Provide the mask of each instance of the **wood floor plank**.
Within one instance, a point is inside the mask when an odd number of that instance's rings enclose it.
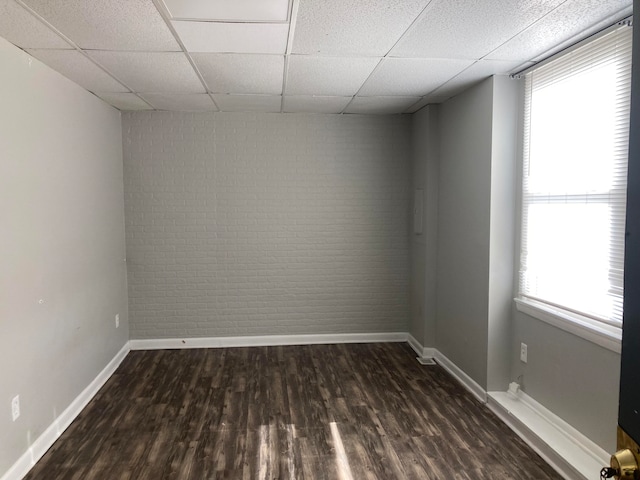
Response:
[[[418,365],[410,348],[404,344],[329,345],[144,351],[131,352],[111,378],[25,479],[70,480],[261,479],[311,480],[498,479],[556,479],[561,478],[498,419],[438,366]]]

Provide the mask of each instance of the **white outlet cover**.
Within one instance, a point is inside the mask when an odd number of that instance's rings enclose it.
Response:
[[[527,363],[527,356],[528,358],[527,346],[525,343],[521,343],[521,346],[520,359],[523,363]]]
[[[115,322],[116,328],[119,328],[119,324],[120,320],[119,314],[116,314],[115,317]]]

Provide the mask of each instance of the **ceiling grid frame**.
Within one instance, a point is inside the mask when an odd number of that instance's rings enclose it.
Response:
[[[15,2],[23,8],[35,18],[61,38],[71,46],[74,47],[71,49],[78,52],[117,82],[122,85],[135,95],[143,102],[148,105],[148,103],[134,92],[127,83],[121,80],[116,76],[91,57],[73,41],[55,27],[29,6],[25,4],[22,0],[15,0]],[[91,92],[98,97],[100,96],[95,92]]]
[[[193,3],[195,10],[189,11],[189,1],[179,5],[180,15],[173,16],[168,6],[174,0],[131,0],[130,5],[111,0],[64,1],[60,0],[0,0],[0,28],[0,35],[21,48],[120,110],[141,109],[196,111],[265,111],[350,114],[355,113],[410,114],[431,103],[440,103],[493,74],[509,75],[555,51],[629,15],[633,0],[532,0],[514,5],[501,0],[479,0],[477,21],[469,25],[464,38],[485,38],[484,33],[498,29],[489,42],[480,40],[479,47],[462,49],[480,54],[472,59],[453,54],[445,57],[416,55],[410,52],[436,52],[435,48],[414,43],[424,34],[449,51],[452,47],[423,29],[440,21],[458,29],[470,14],[448,0],[373,0],[366,6],[356,1],[270,0],[267,6],[257,5],[257,10],[217,0],[211,4]],[[233,25],[262,25],[286,25],[286,43],[283,29],[238,29]],[[217,73],[210,79],[194,54],[203,54]],[[261,56],[282,55],[280,66]],[[338,39],[355,39],[355,44],[341,47]],[[182,54],[187,62],[163,55],[171,52]],[[221,29],[207,29],[203,23],[227,25]],[[87,25],[73,24],[89,14]],[[276,78],[281,87],[278,95],[273,83]],[[25,21],[24,29],[9,22]],[[502,9],[515,18],[501,17]],[[209,84],[214,78],[222,82],[217,86]],[[547,34],[549,30],[561,32],[556,36]],[[227,55],[237,55],[236,59],[223,59]],[[92,44],[107,48],[91,49]],[[96,37],[89,37],[92,27]],[[280,107],[275,109],[276,95]],[[335,29],[342,25],[347,31]],[[449,18],[437,18],[446,13]]]

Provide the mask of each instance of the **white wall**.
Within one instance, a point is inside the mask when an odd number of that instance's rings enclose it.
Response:
[[[127,247],[132,338],[154,338],[332,333],[407,332],[409,276],[409,117],[394,116],[266,114],[146,113],[126,113],[123,118]]]
[[[97,375],[128,340],[124,230],[120,113],[7,42],[0,38],[0,220],[2,227],[0,239],[0,433],[0,476],[9,469],[37,438]],[[21,416],[14,423],[11,418],[11,398],[20,394]],[[120,313],[120,328],[115,330],[115,313]]]

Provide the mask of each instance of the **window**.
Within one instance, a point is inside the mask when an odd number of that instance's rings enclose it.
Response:
[[[525,80],[525,100],[522,225],[519,294],[519,300],[561,312],[564,318],[576,317],[600,325],[620,327],[622,323],[624,242],[631,66],[631,28],[624,24],[527,73]]]

